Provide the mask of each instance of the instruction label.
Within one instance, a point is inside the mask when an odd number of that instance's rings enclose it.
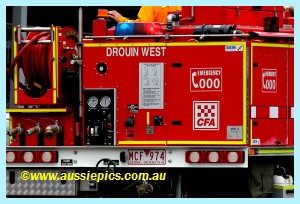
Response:
[[[163,88],[164,80],[163,76],[164,72],[164,64],[162,63],[140,63],[139,66],[139,108],[142,109],[163,109]]]
[[[61,159],[61,166],[73,166],[73,160],[71,159]]]
[[[242,126],[227,126],[227,139],[242,139]]]

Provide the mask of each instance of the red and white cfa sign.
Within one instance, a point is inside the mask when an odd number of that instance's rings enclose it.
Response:
[[[193,101],[193,130],[219,130],[219,101]]]
[[[222,91],[222,68],[191,68],[190,71],[190,91],[193,92],[201,92],[201,91],[205,92]]]
[[[262,92],[273,93],[277,92],[277,70],[275,69],[262,69]]]

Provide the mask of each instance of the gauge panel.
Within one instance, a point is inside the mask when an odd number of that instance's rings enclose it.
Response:
[[[115,145],[115,89],[86,89],[83,90],[85,102],[84,111],[84,131],[83,136],[84,134],[84,141],[85,145]]]
[[[91,96],[87,99],[87,103],[89,107],[94,108],[98,105],[98,103],[99,99],[95,96]]]
[[[111,100],[110,97],[106,96],[103,96],[100,100],[100,106],[104,108],[106,108],[111,104]]]

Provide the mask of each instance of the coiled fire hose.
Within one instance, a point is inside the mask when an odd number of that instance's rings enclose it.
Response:
[[[50,40],[50,32],[40,32],[42,33],[34,32],[29,32],[26,39],[30,41],[23,46],[14,59],[11,64],[10,69],[10,76],[13,81],[14,79],[14,68],[18,62],[20,67],[22,67],[25,78],[26,78],[27,86],[19,82],[19,86],[30,96],[35,97],[41,96],[45,93],[47,88],[51,87],[51,81],[49,77],[52,70],[52,44],[36,44],[37,41],[42,40]]]

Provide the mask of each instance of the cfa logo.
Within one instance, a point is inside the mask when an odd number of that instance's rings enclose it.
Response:
[[[219,101],[193,101],[193,130],[218,130],[219,128]]]

